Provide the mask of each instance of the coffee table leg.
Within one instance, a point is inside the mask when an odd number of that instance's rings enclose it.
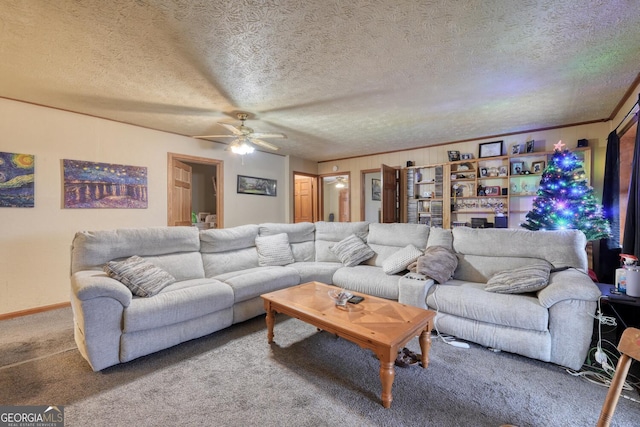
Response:
[[[382,388],[382,393],[381,397],[382,403],[385,408],[390,408],[392,400],[392,388],[395,376],[395,370],[394,365],[395,361],[395,357],[397,357],[397,350],[393,353],[394,356],[393,360],[389,360],[391,357],[391,353],[380,358],[380,376]]]
[[[423,368],[427,368],[429,363],[429,353],[431,345],[431,327],[429,326],[419,335],[419,342],[421,350],[422,356],[422,364]]]
[[[268,343],[270,344],[274,342],[274,336],[275,312],[271,309],[270,305],[265,304],[268,305],[265,307],[266,311],[266,319],[268,339]]]

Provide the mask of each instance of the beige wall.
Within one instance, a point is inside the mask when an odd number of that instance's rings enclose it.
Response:
[[[68,301],[70,247],[75,231],[167,225],[167,152],[224,160],[224,227],[250,223],[287,221],[288,179],[289,157],[258,152],[244,158],[244,166],[240,158],[225,151],[222,145],[96,118],[4,99],[0,99],[0,151],[22,153],[35,155],[35,208],[0,208],[0,314],[9,313]],[[62,159],[72,159],[148,167],[148,209],[62,209]],[[236,178],[237,174],[276,179],[278,183],[278,197],[255,196],[236,193]]]

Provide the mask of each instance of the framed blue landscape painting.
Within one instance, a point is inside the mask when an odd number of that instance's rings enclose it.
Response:
[[[64,208],[108,208],[131,209],[144,209],[148,207],[147,177],[147,168],[143,167],[63,159],[64,188]]]
[[[0,207],[20,207],[29,208],[34,207],[34,155],[4,152],[0,152]]]

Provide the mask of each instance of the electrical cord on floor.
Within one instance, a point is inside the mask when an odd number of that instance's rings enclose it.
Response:
[[[608,344],[612,348],[616,349],[616,345],[607,340],[602,340],[602,325],[611,326],[617,326],[615,318],[610,316],[606,316],[602,313],[601,306],[601,296],[598,300],[598,309],[596,315],[589,314],[598,321],[598,341],[596,347],[590,349],[587,358],[587,363],[583,365],[583,370],[577,371],[570,369],[566,369],[566,372],[573,376],[581,377],[594,384],[609,388],[613,380],[617,363],[621,353],[616,354],[603,348],[602,343]],[[635,376],[628,374],[622,388],[623,391],[632,391],[639,388],[640,382]],[[621,397],[640,404],[640,400],[621,394]],[[595,364],[591,364],[591,354],[593,354],[593,360],[603,368],[598,368]],[[631,383],[629,379],[635,379]]]
[[[455,347],[462,348],[470,348],[469,344],[464,342],[460,342],[454,337],[450,335],[442,334],[440,332],[437,325],[437,314],[439,314],[439,306],[436,295],[438,289],[440,285],[436,284],[433,291],[432,295],[434,300],[436,310],[436,317],[434,321],[434,328],[436,332],[438,338],[442,339],[442,341],[446,343]]]

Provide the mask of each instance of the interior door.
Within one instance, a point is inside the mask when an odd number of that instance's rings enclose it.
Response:
[[[294,223],[305,222],[314,222],[314,218],[313,214],[314,210],[314,204],[313,202],[314,198],[313,183],[314,179],[312,177],[304,176],[296,176],[294,186]]]
[[[350,204],[349,189],[342,189],[339,193],[339,222],[350,222]]]
[[[172,166],[173,168],[173,195],[170,225],[179,226],[190,226],[192,223],[191,215],[192,209],[192,167],[173,158]]]
[[[382,195],[381,199],[382,210],[381,208],[382,214],[381,223],[392,223],[399,222],[399,203],[397,171],[395,168],[383,164],[381,165],[382,179]]]

